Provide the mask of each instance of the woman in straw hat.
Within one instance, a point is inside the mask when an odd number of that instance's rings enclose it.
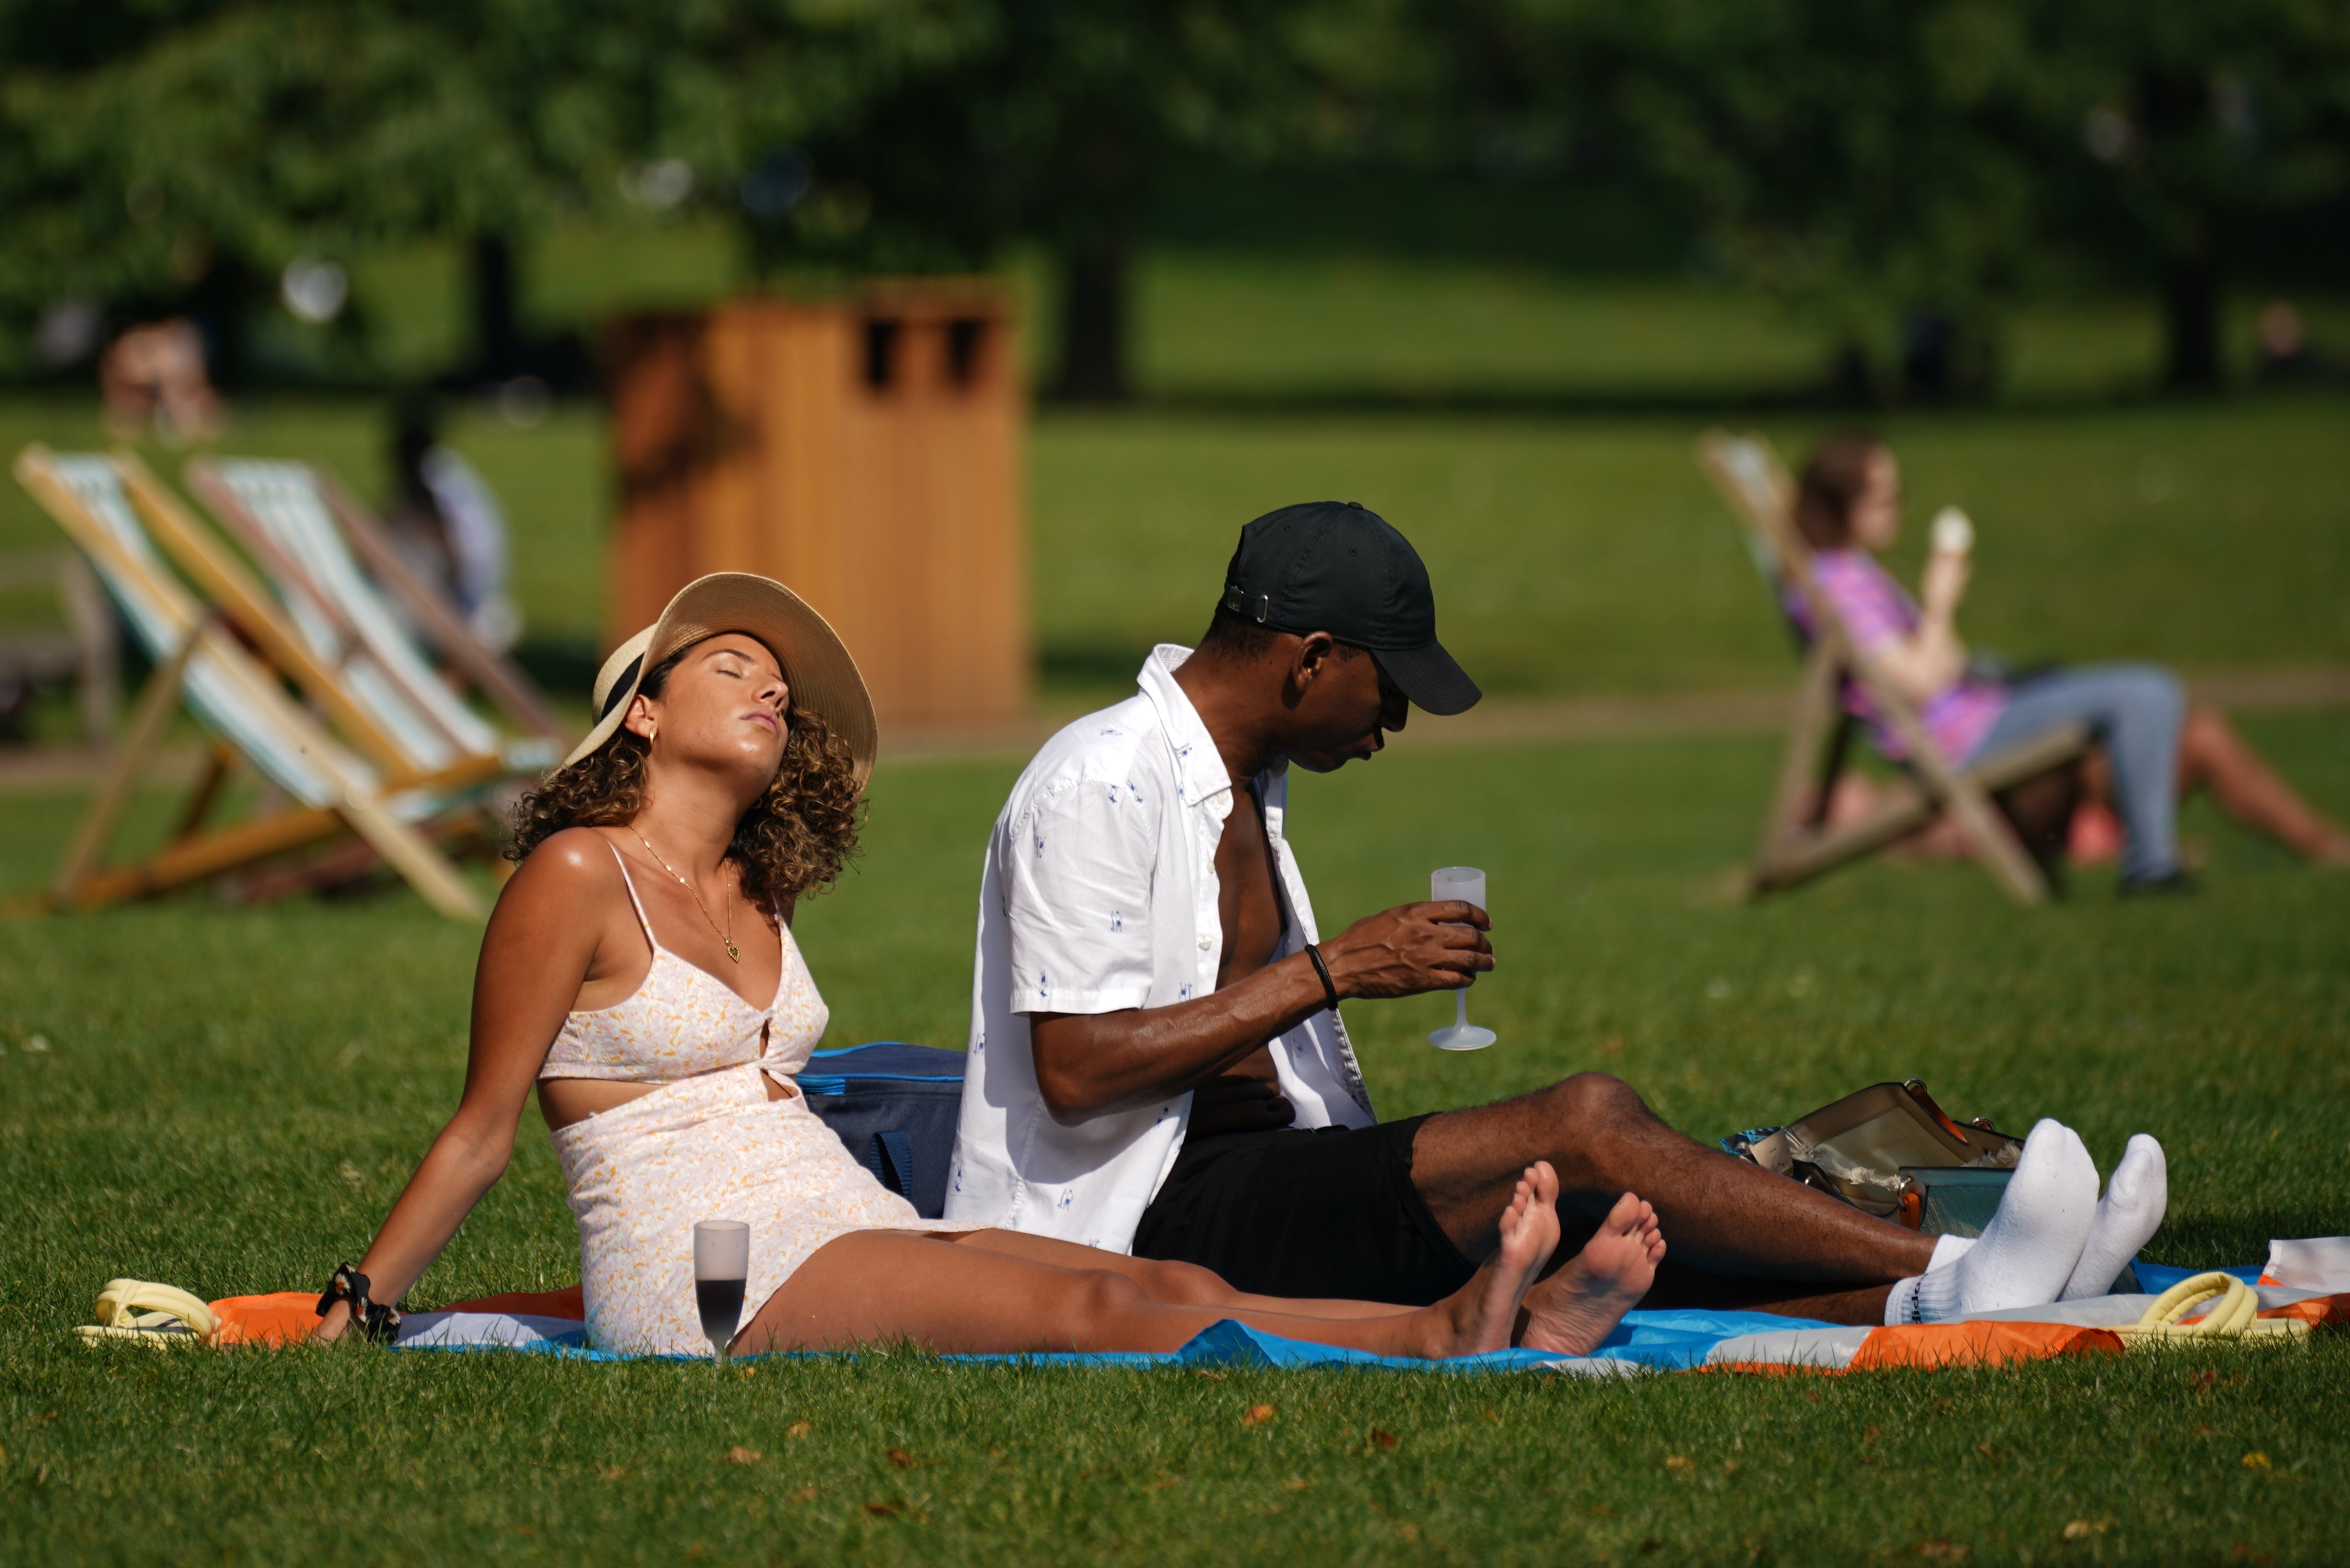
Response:
[[[500,895],[478,967],[463,1100],[399,1199],[358,1270],[338,1270],[319,1334],[382,1329],[389,1303],[411,1286],[505,1168],[525,1098],[536,1085],[578,1223],[589,1340],[604,1350],[694,1354],[703,1344],[693,1293],[691,1227],[709,1217],[748,1221],[753,1245],[739,1352],[908,1338],[944,1350],[1171,1350],[1219,1318],[1234,1317],[1279,1334],[1392,1354],[1436,1357],[1508,1345],[1521,1298],[1556,1243],[1555,1180],[1547,1165],[1530,1168],[1503,1224],[1503,1246],[1459,1294],[1427,1309],[1253,1297],[1190,1265],[1154,1262],[1024,1234],[926,1220],[868,1174],[806,1105],[795,1084],[828,1016],[789,929],[795,899],[834,879],[856,843],[858,800],[876,751],[873,708],[852,659],[827,623],[780,583],[723,573],[691,584],[598,675],[595,730],[518,811],[518,870]],[[1644,1205],[1567,1266],[1585,1274],[1593,1345],[1647,1287],[1663,1244]]]

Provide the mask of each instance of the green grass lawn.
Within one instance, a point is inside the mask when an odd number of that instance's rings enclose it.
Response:
[[[473,934],[398,896],[228,911],[201,898],[0,929],[0,1539],[8,1561],[1839,1561],[1969,1551],[1975,1561],[2337,1561],[2350,1493],[2350,1338],[2275,1352],[2217,1349],[1992,1372],[1888,1373],[1826,1380],[1678,1375],[1623,1383],[1315,1374],[1045,1371],[946,1366],[910,1354],[761,1366],[717,1381],[706,1365],[575,1366],[514,1356],[296,1351],[169,1355],[80,1349],[67,1335],[106,1278],[129,1272],[215,1294],[310,1285],[358,1251],[459,1090]],[[1865,1082],[1917,1074],[1960,1116],[2070,1120],[2107,1164],[2132,1130],[2153,1128],[2170,1150],[2174,1202],[2150,1257],[2190,1266],[2259,1259],[2269,1237],[2350,1231],[2348,882],[2303,870],[2198,810],[2188,820],[2213,867],[2199,898],[2122,904],[2093,876],[2062,907],[2018,914],[1970,867],[1875,866],[1757,909],[1710,901],[1711,876],[1740,855],[1773,762],[1767,743],[1727,739],[1457,749],[1408,740],[1370,767],[1297,783],[1293,828],[1326,923],[1419,893],[1430,865],[1486,864],[1502,966],[1474,997],[1502,1044],[1463,1059],[1419,1043],[1449,1009],[1436,998],[1349,1009],[1375,1095],[1388,1116],[1514,1093],[1594,1066],[1624,1075],[1699,1137],[1797,1114]],[[888,1035],[953,1044],[963,1035],[979,843],[1017,760],[885,763],[875,789],[869,854],[839,890],[803,907],[801,938],[835,1011],[829,1044]],[[550,1149],[530,1116],[512,1170],[411,1295],[419,1304],[576,1278],[576,1241]],[[2331,810],[2350,813],[2350,732],[2335,714],[2255,722],[2253,737]],[[11,796],[0,819],[0,878],[34,882],[73,817],[70,798]]]
[[[1030,461],[1032,600],[1045,696],[1063,709],[1116,694],[1152,642],[1198,635],[1241,524],[1274,506],[1305,498],[1360,499],[1404,528],[1430,562],[1447,641],[1490,691],[1512,697],[1775,685],[1790,677],[1786,638],[1739,544],[1733,523],[1691,462],[1699,421],[1668,417],[1045,412],[1034,426]],[[2020,659],[2153,657],[2194,670],[2350,660],[2350,549],[2341,523],[2350,486],[2350,400],[2321,396],[2064,411],[1916,414],[1886,421],[1907,462],[1913,524],[1895,564],[1912,575],[1923,551],[1923,518],[1946,501],[1969,507],[1982,536],[1964,628],[1978,643]],[[514,520],[517,596],[536,643],[585,650],[600,637],[610,476],[598,415],[569,406],[530,431],[468,414],[452,433],[500,489]],[[224,450],[324,459],[370,494],[381,492],[383,429],[372,404],[275,401],[245,407]],[[103,440],[87,406],[0,401],[0,451],[36,439],[74,447]],[[14,484],[0,486],[0,550],[58,547],[63,536]],[[1830,424],[1817,417],[1765,422],[1791,457]]]
[[[2272,1355],[2222,1349],[2015,1370],[1820,1379],[1669,1376],[1604,1386],[1542,1379],[978,1370],[903,1354],[750,1370],[369,1353],[88,1354],[67,1336],[105,1280],[127,1272],[216,1295],[313,1285],[366,1240],[458,1093],[475,934],[399,895],[230,910],[198,896],[82,918],[0,924],[0,1561],[472,1561],[1640,1560],[2338,1561],[2350,1519],[2350,1335]],[[1787,1118],[1870,1081],[1917,1074],[1959,1115],[2067,1119],[2107,1164],[2141,1127],[2170,1149],[2174,1206],[2149,1255],[2180,1265],[2255,1261],[2270,1237],[2350,1231],[2350,880],[2308,873],[2196,811],[2212,874],[2199,898],[2122,905],[2095,875],[2062,907],[2020,915],[1970,867],[1873,866],[1759,909],[1712,901],[1714,876],[1745,853],[1775,758],[1752,738],[1446,748],[1425,719],[1374,767],[1297,783],[1293,828],[1326,925],[1420,893],[1434,865],[1485,864],[1503,967],[1475,995],[1501,1045],[1463,1059],[1420,1044],[1450,1008],[1434,998],[1349,1012],[1384,1115],[1487,1100],[1592,1067],[1621,1074],[1695,1137]],[[1032,587],[1044,703],[1057,710],[1118,695],[1150,641],[1196,635],[1241,522],[1301,497],[1360,498],[1402,525],[1431,562],[1449,644],[1503,698],[1784,685],[1787,645],[1722,511],[1690,462],[1696,416],[1553,417],[1544,398],[1724,396],[1813,374],[1820,348],[1795,327],[1707,291],[1402,259],[1295,261],[1168,248],[1145,259],[1139,362],[1160,406],[1126,414],[1042,413],[1031,444]],[[2198,670],[2350,659],[2349,402],[2315,395],[1896,417],[1915,514],[1959,501],[1981,530],[1970,632],[2016,657],[2156,656]],[[835,1012],[829,1041],[963,1039],[980,843],[1020,759],[884,760],[865,861],[801,917],[800,936]],[[568,406],[529,431],[463,410],[452,431],[507,500],[534,649],[575,671],[601,628],[609,470],[596,414]],[[550,1150],[532,1117],[512,1171],[412,1295],[419,1305],[577,1278],[577,1243]],[[731,285],[730,260],[671,235],[605,244],[543,277],[533,312],[561,326],[629,301],[691,301]],[[2095,397],[2146,376],[2148,316],[2126,302],[2033,317],[2012,346],[2018,395]],[[371,493],[382,485],[380,411],[362,400],[244,403],[225,450],[324,458]],[[459,320],[448,258],[418,254],[360,279],[361,301],[442,301],[385,314],[415,367],[442,362]],[[2340,712],[2254,720],[2245,727],[2328,810],[2350,815],[2350,726]],[[0,794],[0,894],[37,887],[81,806],[72,795]],[[0,449],[100,440],[87,403],[0,401]],[[55,526],[0,485],[0,550],[58,547]],[[1411,398],[1522,403],[1505,416],[1407,410]],[[1765,422],[1790,450],[1825,427],[1809,416]],[[168,830],[161,795],[140,801],[133,838]]]

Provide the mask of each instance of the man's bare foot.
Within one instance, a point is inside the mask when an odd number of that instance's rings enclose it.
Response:
[[[1580,1253],[1524,1294],[1525,1324],[1519,1342],[1523,1347],[1576,1355],[1590,1355],[1648,1291],[1666,1249],[1652,1206],[1628,1192],[1622,1196]]]
[[[1558,1244],[1561,1230],[1555,1205],[1559,1183],[1550,1164],[1539,1161],[1525,1170],[1499,1224],[1500,1244],[1464,1288],[1427,1313],[1434,1335],[1426,1355],[1436,1357],[1472,1355],[1508,1348],[1522,1303]]]

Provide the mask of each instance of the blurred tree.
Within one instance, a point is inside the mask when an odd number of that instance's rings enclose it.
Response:
[[[475,265],[477,357],[492,364],[514,352],[513,247],[515,239],[567,214],[664,212],[691,193],[694,169],[740,166],[748,149],[788,141],[856,113],[884,82],[961,48],[948,0],[874,0],[857,5],[738,0],[675,6],[628,0],[97,0],[62,9],[34,0],[0,0],[0,305],[20,317],[65,298],[88,296],[144,311],[211,306],[215,337],[234,344],[241,316],[296,257],[349,257],[379,245],[430,237],[464,240]],[[650,192],[639,174],[647,166],[683,170]]]
[[[2155,278],[2166,302],[2166,381],[2183,389],[2219,383],[2220,290],[2233,236],[2256,214],[2311,207],[2350,192],[2350,7],[2327,0],[1927,0],[1901,6],[1854,6],[1838,0],[1472,0],[1414,10],[1419,61],[1442,63],[1440,85],[1420,84],[1415,102],[1425,119],[1451,119],[1458,156],[1503,139],[1533,156],[1589,157],[1596,148],[1635,159],[1694,206],[1720,264],[1806,306],[1838,329],[1850,363],[1896,319],[1909,381],[1980,388],[1991,379],[1993,321],[2003,300],[2088,256]]]
[[[2164,280],[2173,385],[2217,380],[2219,302],[2233,233],[2251,217],[2350,192],[2350,9],[2333,0],[1937,0],[1875,8],[1826,0],[0,0],[0,307],[20,318],[73,298],[206,313],[224,345],[289,263],[431,237],[461,243],[473,265],[476,366],[495,372],[521,354],[515,265],[521,240],[577,214],[660,223],[693,209],[739,221],[758,272],[816,265],[931,268],[990,265],[1011,241],[1038,242],[1057,260],[1063,296],[1061,394],[1107,400],[1127,391],[1128,265],[1141,215],[1172,159],[1352,159],[1466,166],[1498,176],[1633,166],[1701,219],[1711,259],[1825,317],[1858,352],[1905,317],[1911,379],[1985,382],[1999,304],[2074,252],[2147,266]]]
[[[233,278],[219,337],[288,261],[427,237],[461,240],[473,265],[476,369],[497,372],[518,357],[514,264],[519,239],[561,217],[591,213],[659,222],[695,207],[741,220],[760,272],[814,263],[925,267],[988,265],[1011,239],[1040,241],[1062,265],[1066,316],[1059,389],[1072,397],[1116,398],[1126,391],[1126,273],[1135,218],[1170,149],[1237,144],[1282,103],[1268,89],[1286,69],[1274,36],[1281,8],[1215,0],[1113,0],[1081,7],[1038,0],[705,0],[681,6],[644,0],[98,0],[62,15],[38,0],[0,0],[0,201],[15,221],[0,235],[0,302],[19,316],[74,295],[173,309]]]
[[[1469,147],[1512,145],[1520,156],[1571,164],[1609,161],[1636,165],[1691,210],[1706,240],[1705,265],[1727,270],[1791,301],[1827,325],[1844,345],[1837,376],[1848,392],[1866,392],[1889,323],[1908,317],[1906,353],[1912,377],[1978,389],[1991,377],[1994,304],[2035,265],[2033,78],[2028,18],[2006,0],[1932,0],[1907,6],[1855,6],[1830,0],[1752,0],[1729,7],[1698,0],[1480,0],[1430,11],[1426,29],[1452,36],[1440,53],[1471,76],[1472,90],[1451,95],[1477,108],[1461,130]]]
[[[2350,197],[2350,9],[2333,0],[2040,0],[2035,11],[2036,55],[2048,82],[2043,119],[2044,189],[2058,230],[2132,270],[2153,273],[2165,302],[2166,383],[2177,389],[2213,389],[2222,382],[2221,310],[2227,275],[2243,262],[2243,236],[2259,217]]]
[[[0,296],[19,312],[66,296],[92,296],[134,313],[197,307],[233,362],[243,315],[286,263],[300,255],[348,256],[369,244],[526,210],[534,192],[527,151],[491,110],[441,36],[414,16],[388,7],[307,5],[172,6],[99,2],[59,11],[30,0],[0,13],[8,72],[0,93],[0,198],[13,220],[0,234]]]
[[[1128,394],[1128,270],[1138,219],[1170,159],[1187,151],[1252,157],[1283,137],[1303,111],[1308,88],[1295,29],[1301,7],[1285,0],[966,0],[957,13],[969,27],[969,51],[937,59],[806,142],[817,190],[787,241],[890,266],[986,265],[1014,239],[1039,243],[1055,261],[1060,289],[1061,354],[1050,384],[1059,397],[1113,401]],[[761,253],[771,262],[785,247],[773,241]]]

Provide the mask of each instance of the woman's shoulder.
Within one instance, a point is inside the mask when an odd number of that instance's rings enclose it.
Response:
[[[1841,578],[1848,580],[1869,580],[1889,576],[1872,555],[1863,549],[1846,547],[1819,551],[1813,556],[1814,573],[1824,578]]]
[[[523,863],[525,868],[540,865],[575,874],[584,872],[611,873],[615,863],[615,851],[609,840],[598,829],[588,826],[572,826],[551,835],[536,846]]]
[[[1835,600],[1868,603],[1887,599],[1898,599],[1901,592],[1898,583],[1874,556],[1864,550],[1850,548],[1819,552],[1813,559],[1814,580]]]
[[[511,898],[580,899],[619,891],[619,876],[615,849],[595,828],[579,826],[556,832],[532,848],[508,883],[502,902]]]

